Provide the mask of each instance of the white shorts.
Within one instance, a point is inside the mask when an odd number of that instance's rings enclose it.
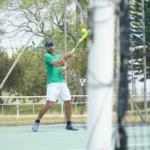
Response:
[[[51,84],[47,84],[47,85],[46,100],[49,101],[56,102],[57,98],[58,99],[62,101],[66,101],[71,100],[71,97],[70,92],[66,84],[67,83],[49,83]]]

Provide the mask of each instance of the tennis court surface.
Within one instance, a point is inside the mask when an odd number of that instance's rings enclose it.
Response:
[[[39,132],[33,132],[31,128],[31,126],[1,126],[0,129],[0,140],[1,150],[48,150],[46,149],[53,150],[87,150],[86,146],[87,144],[87,139],[88,135],[87,134],[87,130],[85,129],[84,128],[82,124],[76,124],[76,126],[81,130],[77,131],[71,131],[65,130],[65,124],[55,124],[51,125],[40,125]],[[135,149],[142,150],[149,150],[150,148],[150,143],[149,139],[150,127],[149,125],[137,126],[139,125],[135,126],[130,125],[125,127],[128,135],[128,149],[131,150]],[[111,149],[114,149],[114,142],[113,143],[112,141]],[[115,131],[116,127],[115,125],[113,128],[113,132]],[[115,133],[114,135],[113,140],[114,141],[115,137]],[[142,130],[142,135],[141,133]]]
[[[0,140],[1,150],[48,150],[81,150],[85,148],[87,135],[87,130],[83,129],[84,128],[80,125],[75,125],[81,130],[77,131],[69,131],[65,129],[65,124],[60,124],[56,125],[40,125],[39,132],[33,132],[31,128],[31,126],[6,126],[0,127]]]

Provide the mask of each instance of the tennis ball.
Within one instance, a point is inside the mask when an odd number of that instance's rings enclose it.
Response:
[[[86,29],[84,28],[82,28],[81,32],[84,33],[86,32]]]

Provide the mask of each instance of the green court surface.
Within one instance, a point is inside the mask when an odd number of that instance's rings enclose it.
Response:
[[[150,126],[149,124],[145,125],[147,124],[143,125],[129,125],[129,126],[125,128],[127,133],[128,139],[128,150],[150,150]]]
[[[65,130],[65,124],[58,124],[56,125],[41,125],[39,129],[39,132],[33,132],[31,128],[31,126],[1,126],[0,129],[0,149],[3,150],[87,150],[86,146],[87,144],[87,139],[88,137],[86,128],[85,130],[82,125],[76,124],[76,127],[80,128],[79,129],[79,131],[71,131]],[[128,150],[135,150],[133,149],[140,150],[149,150],[150,148],[150,126],[141,126],[143,127],[137,126],[129,126],[125,128],[128,134]],[[111,147],[112,150],[114,149],[114,142],[111,143],[113,143]],[[113,142],[115,137],[113,133]],[[112,128],[114,128],[113,132],[115,131],[115,127]]]
[[[39,132],[33,132],[31,128],[31,126],[18,126],[14,127],[10,126],[0,127],[0,149],[3,150],[83,150],[81,149],[85,148],[87,135],[87,130],[84,129],[79,127],[81,129],[78,131],[69,131],[65,129],[65,125],[61,125],[60,124],[56,125],[41,125],[39,129]]]

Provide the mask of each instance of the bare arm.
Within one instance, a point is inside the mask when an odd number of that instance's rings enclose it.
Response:
[[[62,65],[62,63],[63,65],[66,60],[67,59],[63,58],[59,60],[53,60],[51,63],[52,65],[57,67]]]
[[[71,53],[70,51],[66,56],[66,57],[61,58],[63,59],[58,60],[54,60],[50,63],[54,66],[58,66],[57,67],[62,65],[63,64],[64,64],[67,59],[72,57],[73,55],[72,51]]]

